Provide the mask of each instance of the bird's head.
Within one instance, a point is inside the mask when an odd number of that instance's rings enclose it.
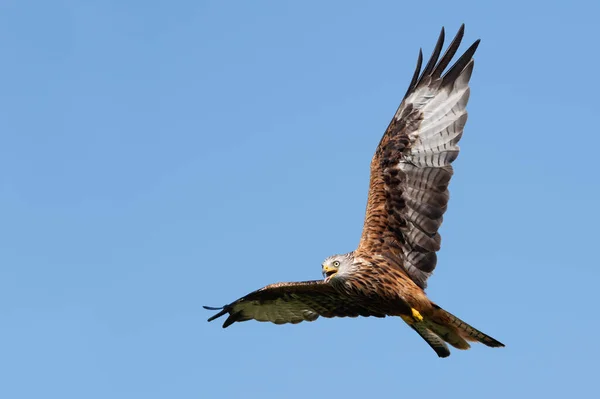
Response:
[[[322,267],[322,273],[325,280],[327,281],[334,276],[346,273],[351,267],[353,263],[353,252],[345,254],[339,255],[334,255],[329,257],[323,262]]]

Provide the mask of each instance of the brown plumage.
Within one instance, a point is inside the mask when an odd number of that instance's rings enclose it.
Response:
[[[322,264],[325,280],[273,284],[253,292],[222,308],[205,308],[220,311],[208,321],[229,314],[223,327],[246,320],[269,321],[278,324],[315,320],[319,317],[399,316],[408,324],[443,358],[450,354],[446,343],[460,349],[469,349],[468,341],[476,341],[492,347],[499,347],[504,345],[467,324],[430,301],[424,292],[427,282],[437,263],[436,252],[440,249],[441,239],[438,232],[449,199],[448,185],[453,174],[452,163],[458,155],[458,146],[467,118],[466,106],[470,91],[468,84],[474,65],[473,56],[479,43],[479,39],[469,47],[448,70],[444,73],[458,49],[464,33],[462,25],[456,36],[440,59],[444,38],[443,29],[429,61],[421,73],[423,57],[420,51],[416,69],[406,94],[382,138],[371,162],[371,174],[365,221],[358,249],[347,254],[331,256]]]

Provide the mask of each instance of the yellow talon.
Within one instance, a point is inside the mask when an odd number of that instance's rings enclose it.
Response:
[[[407,324],[412,325],[417,322],[419,322],[423,321],[423,317],[417,309],[411,308],[412,314],[412,319],[410,316],[404,315],[400,315],[400,316]]]
[[[423,321],[423,317],[417,309],[411,308],[412,312],[413,318],[418,321]]]

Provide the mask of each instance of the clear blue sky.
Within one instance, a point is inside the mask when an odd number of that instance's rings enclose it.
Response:
[[[0,368],[0,398],[242,398],[371,397],[433,396],[479,398],[593,396],[597,382],[600,320],[599,311],[598,211],[600,188],[598,112],[598,6],[588,2],[459,1],[389,2],[178,1],[6,1],[0,2]],[[442,25],[452,36],[462,22],[466,23],[466,42],[483,39],[476,58],[468,120],[451,187],[452,200],[442,229],[443,247],[427,293],[439,304],[508,345],[503,350],[477,346],[442,360],[399,319],[325,319],[293,326],[248,322],[223,330],[200,305],[222,305],[268,283],[320,278],[320,264],[327,255],[354,250],[359,238],[366,199],[370,158],[410,79],[420,46],[429,55]]]

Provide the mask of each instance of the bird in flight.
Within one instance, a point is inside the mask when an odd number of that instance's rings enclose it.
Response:
[[[357,250],[327,258],[322,265],[323,280],[276,283],[261,288],[221,308],[205,307],[210,310],[220,310],[208,322],[227,314],[223,327],[251,319],[281,324],[315,320],[319,317],[398,316],[424,339],[440,358],[451,355],[447,344],[459,349],[469,349],[469,341],[482,343],[491,347],[504,347],[502,343],[469,325],[431,301],[424,292],[429,277],[436,266],[441,240],[438,232],[449,200],[448,186],[453,174],[452,162],[458,157],[459,143],[467,118],[466,106],[470,95],[469,82],[474,66],[473,56],[480,42],[476,41],[447,69],[458,49],[464,34],[464,24],[441,57],[445,34],[443,27],[431,57],[421,72],[423,57],[420,50],[415,71],[406,94],[385,132],[371,161],[368,200],[362,235]]]

